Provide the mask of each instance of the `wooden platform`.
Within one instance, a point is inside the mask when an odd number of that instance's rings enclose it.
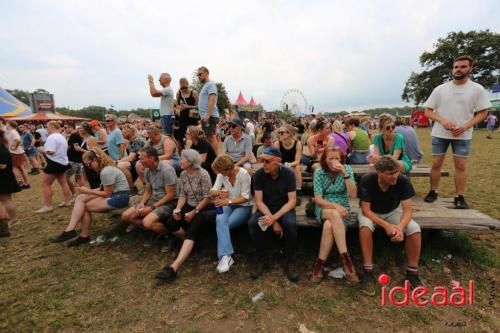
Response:
[[[414,205],[413,218],[423,229],[451,229],[474,230],[500,230],[500,221],[493,218],[485,214],[473,209],[463,210],[453,209],[453,198],[441,198],[433,203],[425,203],[422,198],[413,198]],[[313,218],[307,217],[305,213],[305,204],[308,199],[304,197],[302,201],[302,205],[296,208],[297,218],[297,225],[307,227],[319,227],[318,222]],[[354,199],[350,201],[352,209],[350,220],[349,227],[354,227],[358,225],[357,220],[357,214],[360,210],[358,199]]]

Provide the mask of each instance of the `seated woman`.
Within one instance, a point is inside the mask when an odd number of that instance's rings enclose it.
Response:
[[[188,257],[192,250],[196,241],[208,219],[211,214],[207,214],[210,210],[213,214],[214,206],[210,202],[210,190],[212,186],[208,172],[201,167],[201,161],[200,154],[196,151],[192,149],[184,149],[181,154],[181,168],[179,196],[176,208],[171,216],[166,220],[162,220],[167,230],[171,232],[177,237],[184,240],[180,251],[176,259],[172,264],[167,266],[161,271],[155,274],[155,277],[166,282],[171,282],[176,279],[179,268]]]
[[[279,141],[275,142],[274,146],[279,149],[282,155],[282,163],[289,167],[295,171],[297,199],[296,205],[300,207],[301,201],[302,173],[301,167],[302,145],[300,141],[295,140],[296,131],[295,128],[288,124],[286,124],[277,130]]]
[[[350,153],[348,157],[349,164],[367,164],[368,162],[367,158],[368,158],[371,142],[368,133],[362,129],[363,128],[358,127],[360,123],[359,118],[353,117],[347,120],[345,124],[349,135],[351,144],[350,147]]]
[[[326,120],[322,119],[318,119],[315,126],[317,133],[310,139],[308,144],[309,150],[312,154],[313,161],[312,164],[312,172],[314,173],[320,166],[319,161],[325,148],[329,145],[334,145],[334,139],[330,135],[331,131],[330,128],[330,124]]]
[[[95,148],[95,151],[88,151],[83,154],[82,158],[83,164],[99,173],[103,190],[97,189],[89,189],[86,187],[76,187],[77,192],[81,193],[76,198],[70,221],[67,227],[53,242],[63,242],[77,236],[75,229],[78,224],[81,224],[80,236],[66,244],[70,247],[77,246],[90,242],[89,232],[89,228],[91,220],[91,213],[103,213],[111,210],[128,206],[130,196],[129,187],[126,177],[120,169],[115,166],[115,162],[99,148]]]
[[[216,175],[212,169],[212,164],[215,159],[217,155],[208,141],[204,137],[204,133],[202,129],[198,126],[188,126],[185,135],[185,148],[190,148],[196,150],[200,155],[202,168],[208,171],[211,178],[212,182],[215,182]]]
[[[252,213],[252,206],[250,189],[251,185],[251,178],[248,172],[242,167],[235,166],[232,158],[228,154],[224,154],[217,157],[211,166],[218,175],[211,191],[211,195],[215,200],[215,206],[223,208],[223,213],[216,216],[216,227],[218,243],[217,250],[219,259],[219,263],[217,269],[219,273],[227,272],[234,261],[231,256],[234,253],[231,241],[230,230],[236,227],[247,223]]]
[[[315,211],[318,222],[323,224],[319,255],[314,264],[311,280],[316,282],[321,280],[323,273],[323,267],[335,242],[342,259],[344,270],[346,274],[346,279],[351,282],[357,282],[359,281],[347,249],[345,233],[349,219],[349,213],[351,209],[349,203],[349,196],[353,198],[356,197],[357,193],[353,172],[350,166],[345,165],[345,156],[338,147],[333,147],[329,146],[325,150],[322,155],[320,160],[321,168],[317,170],[314,177]]]
[[[335,146],[339,147],[339,148],[346,157],[348,154],[350,142],[350,138],[348,134],[343,132],[343,125],[339,120],[335,120],[332,125],[332,131],[330,135],[334,140]]]
[[[409,173],[412,167],[412,162],[406,153],[404,137],[399,133],[395,133],[395,118],[388,114],[383,114],[379,116],[379,129],[380,133],[375,135],[373,139],[374,145],[374,151],[373,155],[370,155],[368,159],[371,164],[375,164],[380,157],[384,155],[391,155],[398,163],[400,167],[400,172]]]

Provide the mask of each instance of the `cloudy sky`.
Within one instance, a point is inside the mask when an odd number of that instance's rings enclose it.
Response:
[[[500,7],[495,0],[472,1],[319,1],[152,1],[87,0],[83,1],[12,1],[2,0],[0,14],[0,84],[3,88],[32,90],[43,87],[54,94],[57,105],[78,108],[90,105],[114,106],[119,109],[158,106],[158,101],[149,96],[146,77],[149,72],[156,76],[165,70],[173,76],[173,87],[177,90],[180,76],[190,77],[197,67],[204,65],[210,69],[212,80],[225,83],[230,99],[234,101],[240,89],[248,100],[252,96],[268,110],[278,108],[284,93],[291,88],[299,89],[316,111],[350,110],[381,105],[402,105],[401,92],[410,72],[419,70],[418,57],[424,51],[431,51],[434,41],[450,32],[487,29],[500,32]]]

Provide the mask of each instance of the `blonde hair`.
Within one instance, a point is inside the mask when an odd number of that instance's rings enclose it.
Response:
[[[234,162],[230,155],[224,154],[217,156],[213,163],[212,164],[212,168],[216,170],[216,172],[225,171],[230,170],[234,168]]]
[[[197,141],[201,138],[204,138],[204,133],[202,129],[198,126],[197,126],[192,125],[187,127],[187,133],[188,131],[193,140]]]
[[[54,129],[59,130],[61,128],[61,124],[57,121],[53,120],[47,123],[47,126],[51,125]]]
[[[383,129],[388,123],[395,123],[395,118],[391,115],[387,113],[386,113],[379,115],[379,130]]]
[[[93,149],[95,150],[90,150],[85,152],[82,157],[82,160],[94,159],[94,158],[98,160],[100,170],[101,170],[107,166],[115,166],[116,168],[116,163],[105,153],[100,149],[98,148]]]
[[[294,138],[296,134],[296,130],[295,127],[294,127],[289,124],[283,124],[278,130],[279,132],[279,129],[282,129],[290,133],[291,137]]]
[[[339,120],[335,120],[332,125],[333,131],[338,132],[342,132],[343,128],[343,125]]]

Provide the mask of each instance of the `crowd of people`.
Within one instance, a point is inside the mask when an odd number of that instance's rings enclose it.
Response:
[[[41,214],[54,210],[52,198],[54,180],[61,186],[64,198],[58,207],[73,207],[68,226],[53,240],[74,247],[89,243],[92,214],[124,209],[121,218],[127,225],[127,232],[142,229],[167,237],[176,237],[183,241],[176,259],[154,276],[167,283],[175,280],[182,265],[188,258],[196,242],[214,221],[217,237],[218,272],[226,273],[234,263],[231,230],[246,224],[256,251],[256,260],[250,275],[256,280],[269,268],[269,236],[274,235],[282,240],[287,278],[294,282],[299,280],[296,251],[298,235],[296,209],[304,196],[303,172],[312,173],[312,215],[322,227],[318,258],[312,264],[311,281],[320,281],[323,275],[323,266],[334,246],[339,252],[346,278],[350,283],[362,281],[365,294],[374,294],[375,282],[373,271],[373,233],[376,227],[381,227],[392,241],[404,242],[407,258],[406,277],[413,287],[422,285],[417,272],[422,238],[420,227],[412,218],[412,197],[416,194],[407,175],[423,157],[415,131],[405,119],[385,114],[365,119],[338,116],[334,118],[308,116],[285,122],[274,118],[266,120],[240,119],[234,111],[221,116],[217,107],[217,86],[211,81],[207,67],[199,67],[197,74],[202,87],[198,94],[184,77],[179,80],[180,90],[175,94],[170,85],[172,78],[167,72],[159,76],[160,88],[156,89],[152,75],[148,76],[150,95],[160,99],[160,120],[156,122],[150,120],[122,121],[112,114],[106,114],[104,124],[94,120],[74,125],[51,121],[45,127],[0,120],[0,236],[9,236],[9,225],[16,222],[16,208],[11,194],[30,188],[28,174],[37,175],[43,167],[42,191],[43,206],[35,212]],[[448,145],[452,145],[456,170],[456,208],[469,208],[463,197],[466,158],[469,153],[472,127],[485,119],[489,101],[468,75],[472,69],[472,59],[462,56],[454,62],[452,82],[436,88],[427,102],[426,115],[435,122],[432,134],[432,149],[434,160],[431,176],[431,189],[424,200],[431,202],[436,200],[441,164]],[[349,255],[346,232],[351,210],[349,198],[360,199],[359,234],[363,260],[361,276]],[[368,164],[372,171],[358,180],[350,167],[355,164]],[[451,102],[455,89],[462,89],[471,102]],[[132,196],[137,202],[130,206]]]

